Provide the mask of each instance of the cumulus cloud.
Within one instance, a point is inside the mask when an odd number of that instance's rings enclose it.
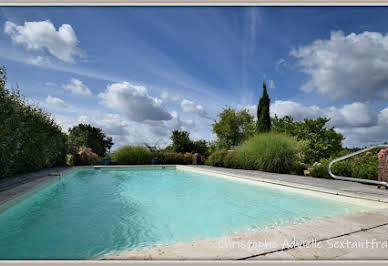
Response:
[[[80,80],[72,78],[70,82],[70,83],[63,85],[63,87],[65,90],[72,91],[70,92],[74,94],[87,95],[92,95],[92,93],[90,89]]]
[[[181,96],[177,95],[170,95],[167,91],[163,91],[161,95],[161,97],[164,101],[175,102],[179,101],[183,98]]]
[[[351,146],[357,146],[359,147],[381,144],[388,140],[387,131],[388,133],[388,107],[378,112],[377,122],[374,126],[366,127],[346,128],[337,130],[346,136],[346,142],[345,140],[346,145]]]
[[[152,145],[167,146],[170,142],[170,137],[171,131],[175,129],[191,131],[195,126],[194,122],[190,120],[182,120],[175,111],[171,112],[172,119],[157,121],[149,120],[145,122],[130,122],[118,114],[107,113],[96,110],[82,111],[82,115],[76,116],[57,114],[55,116],[56,121],[66,130],[80,123],[86,123],[101,128],[105,133],[113,138],[114,145],[113,150],[118,148],[123,145],[141,145],[145,143]]]
[[[46,99],[46,103],[51,105],[55,107],[64,108],[69,108],[69,104],[68,106],[62,99],[55,97],[50,96],[52,95],[48,95]]]
[[[326,117],[330,118],[328,125],[329,127],[334,126],[336,130],[345,136],[344,146],[351,146],[349,147],[356,146],[361,147],[376,144],[381,144],[385,141],[388,141],[387,133],[388,129],[388,108],[378,111],[371,109],[369,105],[365,103],[356,102],[342,106],[341,108],[334,107],[334,106],[323,108],[314,105],[308,106],[292,101],[281,101],[277,100],[270,107],[272,118],[275,114],[279,117],[283,117],[286,115],[293,117],[297,121],[301,121],[305,118],[314,119],[318,117]],[[254,105],[245,107],[252,112],[256,110],[256,106]]]
[[[330,126],[334,126],[339,128],[360,127],[366,127],[371,126],[377,122],[377,113],[370,108],[366,103],[354,102],[354,103],[345,105],[341,108],[331,107],[323,108],[313,105],[309,107],[293,101],[286,101],[276,100],[270,107],[272,117],[276,114],[279,118],[288,115],[294,118],[295,120],[300,121],[306,118],[314,119],[320,116],[323,117],[327,117],[331,119],[329,123]]]
[[[315,91],[323,95],[329,96],[333,100],[338,100],[348,97],[358,100],[367,98],[382,97],[388,98],[388,34],[383,34],[376,32],[364,32],[359,34],[353,33],[346,35],[340,31],[331,32],[330,39],[324,40],[317,40],[310,44],[292,50],[290,54],[297,59],[304,72],[310,76],[309,80],[300,88],[304,91],[309,92]]]
[[[127,82],[123,82],[121,83],[115,83],[108,85],[106,90],[98,95],[101,104],[112,109],[119,111],[126,115],[131,120],[138,122],[149,120],[159,121],[160,120],[170,120],[172,117],[170,113],[165,109],[160,99],[149,96],[145,87],[133,85]]]
[[[77,37],[71,25],[67,24],[62,24],[57,30],[51,21],[47,20],[48,21],[26,22],[22,25],[17,25],[10,21],[5,22],[4,33],[10,36],[13,42],[16,44],[25,46],[29,50],[47,50],[52,55],[65,62],[74,63],[74,56],[78,56],[82,55],[82,51],[77,47],[78,43]]]
[[[196,104],[192,101],[185,99],[183,99],[181,103],[181,107],[183,112],[188,113],[193,113],[198,115],[204,118],[208,118],[209,119],[211,118],[207,112],[204,109],[202,105],[198,105]]]

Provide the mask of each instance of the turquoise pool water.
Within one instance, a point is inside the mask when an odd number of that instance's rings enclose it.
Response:
[[[87,169],[77,170],[69,174],[59,182],[35,194],[0,214],[0,259],[87,259],[99,257],[105,254],[131,250],[137,248],[212,237],[220,237],[231,233],[277,225],[303,222],[307,220],[347,214],[367,209],[357,205],[296,193],[229,180],[207,175],[168,168],[144,168],[140,169]]]

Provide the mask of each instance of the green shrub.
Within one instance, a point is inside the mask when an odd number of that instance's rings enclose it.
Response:
[[[239,168],[239,164],[236,161],[235,151],[231,150],[232,151],[228,151],[224,158],[223,162],[224,166],[224,167],[231,168]]]
[[[347,159],[342,161],[336,162],[332,167],[332,171],[335,175],[349,177],[353,177],[357,178],[377,180],[378,172],[378,166],[377,149],[368,153],[364,153]],[[311,167],[311,176],[327,178],[331,178],[328,173],[328,165],[330,161],[334,159],[334,157],[327,160],[321,160],[321,164]]]
[[[119,164],[133,165],[138,164],[151,164],[151,161],[153,157],[153,154],[146,148],[142,146],[123,146],[123,147],[114,152],[112,157],[114,161],[115,161]]]
[[[66,145],[65,147],[66,136],[61,132],[61,128],[56,124],[49,114],[45,112],[41,109],[27,102],[23,96],[17,91],[10,91],[6,89],[6,76],[3,68],[0,68],[0,177],[5,176],[10,176],[15,174],[29,172],[60,165],[64,165],[66,160]]]
[[[298,142],[295,138],[282,134],[266,133],[264,134],[258,134],[247,141],[241,146],[236,149],[233,154],[235,164],[238,164],[239,168],[260,170],[279,173],[288,173],[295,168],[297,163],[301,160],[300,156],[303,149],[303,142]]]
[[[328,166],[329,160],[324,159],[320,161],[321,162],[313,166],[310,170],[310,175],[314,177],[323,178],[331,178],[329,174],[328,173]]]
[[[223,167],[224,165],[224,160],[225,156],[229,153],[228,152],[227,150],[220,149],[222,150],[217,150],[215,151],[206,159],[205,164],[208,165],[220,167]]]
[[[84,146],[78,148],[78,152],[73,155],[72,157],[72,161],[74,165],[93,165],[97,164],[100,160],[97,154],[93,152],[91,148],[90,147],[88,148]]]
[[[158,159],[161,165],[162,164],[185,164],[185,159],[183,154],[172,152],[158,152],[154,154],[154,157]]]

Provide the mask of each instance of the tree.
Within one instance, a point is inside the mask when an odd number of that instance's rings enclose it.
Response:
[[[202,155],[206,155],[206,157],[209,153],[208,145],[206,141],[204,140],[199,140],[197,141],[193,141],[192,146],[193,144],[193,148],[192,149],[194,153],[198,153]]]
[[[253,116],[249,114],[248,110],[244,109],[238,112],[231,108],[227,107],[218,115],[220,119],[212,124],[213,128],[213,132],[217,135],[218,141],[224,145],[228,148],[239,145],[245,140],[254,134],[254,128],[255,128]]]
[[[190,133],[186,131],[173,130],[171,137],[172,143],[172,150],[178,153],[191,152],[192,150],[193,143],[192,142],[190,139]]]
[[[276,115],[272,120],[273,131],[288,134],[294,136],[299,140],[304,140],[307,144],[305,152],[305,161],[312,163],[323,158],[328,159],[330,156],[335,155],[342,150],[342,142],[344,139],[343,135],[335,131],[334,127],[326,128],[326,125],[331,119],[320,117],[314,120],[315,119],[306,119],[302,122],[295,122],[292,117],[288,116],[279,119]]]
[[[105,135],[100,128],[94,127],[88,124],[80,124],[69,129],[68,142],[68,146],[71,151],[74,152],[74,148],[85,145],[86,147],[90,147],[92,150],[94,152],[100,156],[105,156],[110,149],[113,145],[112,138]]]
[[[171,134],[172,145],[166,147],[165,150],[171,150],[178,153],[182,153],[189,152],[198,153],[204,155],[208,155],[208,146],[206,141],[204,140],[192,141],[190,138],[190,133],[186,131],[173,130],[172,135]]]
[[[264,82],[263,85],[263,92],[262,96],[259,101],[257,109],[257,114],[256,131],[257,133],[261,133],[270,131],[271,126],[270,109],[270,100],[269,96],[267,92],[266,84]]]

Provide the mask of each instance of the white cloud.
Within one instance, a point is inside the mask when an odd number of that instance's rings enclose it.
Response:
[[[275,83],[273,80],[269,80],[268,83],[268,88],[272,89],[276,88]]]
[[[310,76],[310,80],[300,88],[304,91],[309,92],[315,91],[323,95],[329,96],[332,100],[339,100],[346,97],[350,97],[357,100],[369,98],[383,98],[388,99],[388,34],[383,34],[376,32],[364,32],[359,34],[353,33],[346,35],[340,31],[332,32],[329,40],[317,40],[308,45],[300,47],[291,51],[291,55],[298,59],[303,71]]]
[[[69,104],[68,106],[62,99],[55,97],[50,96],[52,95],[48,95],[46,99],[46,103],[51,105],[55,107],[64,108],[69,108]]]
[[[387,134],[388,130],[388,107],[380,111],[374,111],[365,103],[356,102],[342,106],[341,108],[332,107],[323,108],[316,106],[305,106],[299,103],[291,101],[276,101],[270,106],[271,116],[277,115],[278,117],[282,117],[288,115],[292,117],[297,121],[301,121],[305,118],[314,119],[318,117],[326,117],[330,118],[328,125],[329,127],[334,126],[337,131],[343,134],[346,138],[344,142],[344,146],[357,146],[361,147],[376,144],[382,144],[383,142],[388,140]],[[253,111],[256,106],[249,106]]]
[[[55,26],[48,19],[47,21],[29,22],[25,22],[24,25],[17,25],[10,21],[5,22],[4,31],[7,35],[9,35],[14,43],[25,46],[29,50],[42,50],[46,49],[52,55],[65,62],[74,62],[74,56],[78,56],[82,55],[82,51],[77,46],[78,40],[72,26],[68,24],[63,24],[56,30]]]
[[[55,87],[58,85],[56,83],[52,82],[45,82],[44,85],[50,87]]]
[[[66,90],[70,91],[74,94],[87,95],[92,95],[92,93],[90,89],[80,80],[72,78],[70,82],[70,83],[63,85],[63,88]]]
[[[49,63],[49,60],[48,59],[41,56],[35,56],[37,57],[32,57],[25,59],[25,62],[32,65],[40,66],[45,65]]]
[[[296,121],[300,121],[306,118],[314,119],[318,117],[327,117],[331,119],[329,123],[330,126],[334,126],[339,128],[360,127],[367,127],[376,123],[377,119],[377,115],[366,103],[354,102],[354,103],[345,105],[341,108],[332,107],[322,108],[314,105],[310,106],[305,106],[299,103],[291,101],[284,101],[276,100],[270,107],[272,117],[276,114],[278,117],[282,117],[286,115],[293,117]]]
[[[275,69],[279,72],[286,69],[288,67],[288,63],[284,58],[280,58],[276,63],[275,65]]]
[[[197,114],[202,117],[210,119],[211,118],[207,112],[204,109],[202,105],[197,105],[192,101],[186,100],[188,99],[183,99],[181,103],[181,107],[183,112],[188,113],[192,113]]]
[[[182,98],[181,96],[177,95],[170,95],[167,91],[163,91],[161,95],[161,98],[165,101],[176,102],[181,100]]]
[[[70,128],[81,123],[90,124],[103,130],[103,132],[112,137],[114,144],[113,150],[118,148],[123,145],[141,145],[145,143],[153,145],[157,144],[163,147],[170,143],[170,137],[172,130],[176,129],[181,130],[190,130],[194,129],[195,125],[191,120],[182,120],[175,111],[171,112],[172,119],[165,121],[153,121],[149,120],[145,122],[130,122],[128,121],[118,114],[107,113],[95,110],[82,111],[82,115],[76,116],[61,115],[59,114],[54,115],[56,120],[62,127],[66,131]]]
[[[138,122],[149,120],[159,121],[160,120],[170,120],[172,117],[170,113],[165,109],[160,99],[149,96],[145,87],[133,85],[127,82],[123,82],[121,83],[115,83],[108,85],[106,91],[98,95],[101,101],[100,103],[105,106],[123,113],[131,120]]]

